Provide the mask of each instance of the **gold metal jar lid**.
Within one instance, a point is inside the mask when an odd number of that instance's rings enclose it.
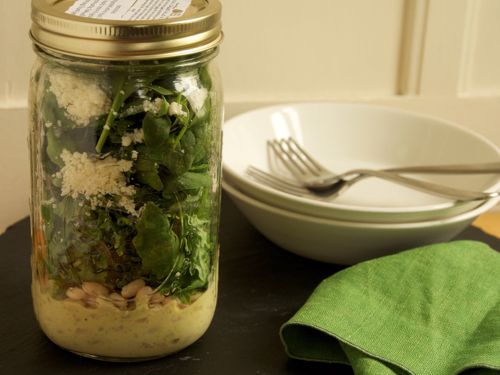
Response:
[[[156,59],[187,55],[210,49],[217,46],[222,41],[221,20],[221,5],[219,0],[32,0],[32,25],[30,35],[35,44],[45,49],[58,53],[92,59],[119,60],[133,60]]]

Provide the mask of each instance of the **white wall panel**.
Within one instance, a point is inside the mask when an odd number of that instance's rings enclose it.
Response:
[[[496,0],[469,0],[467,14],[466,32],[464,38],[464,45],[462,65],[462,73],[460,85],[460,94],[467,96],[500,96],[500,1]]]
[[[224,27],[226,36],[221,55],[221,64],[226,84],[226,98],[231,101],[290,99],[320,99],[351,96],[384,96],[396,94],[397,89],[403,7],[404,0],[350,0],[309,1],[267,0],[239,1],[224,1]]]
[[[22,107],[26,105],[27,91],[29,80],[29,74],[34,56],[28,34],[30,26],[30,0],[0,0],[0,108]]]
[[[457,93],[459,80],[461,72],[461,66],[463,43],[466,21],[467,5],[470,0],[430,0],[425,34],[423,63],[419,94],[426,96],[455,96]]]

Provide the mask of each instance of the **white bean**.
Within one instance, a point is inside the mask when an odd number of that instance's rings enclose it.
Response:
[[[124,286],[121,291],[121,295],[125,298],[131,298],[135,297],[139,290],[145,286],[145,281],[141,279],[137,279]]]
[[[66,290],[66,296],[71,299],[74,300],[80,300],[84,299],[87,295],[84,290],[78,287],[71,287]]]
[[[107,296],[109,293],[108,289],[104,286],[103,285],[96,282],[84,282],[82,285],[82,289],[88,294],[92,296]]]
[[[149,304],[162,304],[165,299],[165,297],[163,294],[159,293],[154,293],[151,297],[149,302],[151,303]]]
[[[148,286],[144,286],[138,291],[135,297],[137,303],[142,303],[148,300],[151,295],[153,294],[153,290],[152,288]]]
[[[125,298],[119,294],[114,292],[109,295],[109,297],[110,299],[117,302],[120,301],[125,301]]]
[[[109,295],[109,298],[113,304],[115,306],[120,309],[126,309],[127,305],[127,303],[126,299],[119,294],[117,293],[113,293]]]

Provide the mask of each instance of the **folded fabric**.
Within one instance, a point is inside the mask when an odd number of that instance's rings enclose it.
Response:
[[[453,375],[475,368],[474,374],[487,374],[500,373],[500,254],[483,243],[472,241],[456,241],[422,247],[397,254],[361,263],[346,269],[324,280],[316,289],[302,308],[286,323],[281,327],[280,334],[287,353],[290,357],[299,359],[350,364],[356,375],[426,374],[431,375]]]

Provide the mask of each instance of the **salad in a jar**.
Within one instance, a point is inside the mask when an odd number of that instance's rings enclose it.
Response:
[[[34,71],[33,100],[31,147],[39,152],[40,158],[34,161],[33,177],[42,188],[33,194],[40,215],[33,218],[33,297],[38,320],[45,333],[56,343],[75,352],[109,358],[147,358],[165,355],[185,347],[200,337],[210,324],[216,301],[216,272],[218,215],[220,200],[220,99],[213,88],[208,62],[188,65],[184,68],[171,69],[171,64],[164,61],[107,66],[78,64],[61,64],[55,61],[38,66]]]

